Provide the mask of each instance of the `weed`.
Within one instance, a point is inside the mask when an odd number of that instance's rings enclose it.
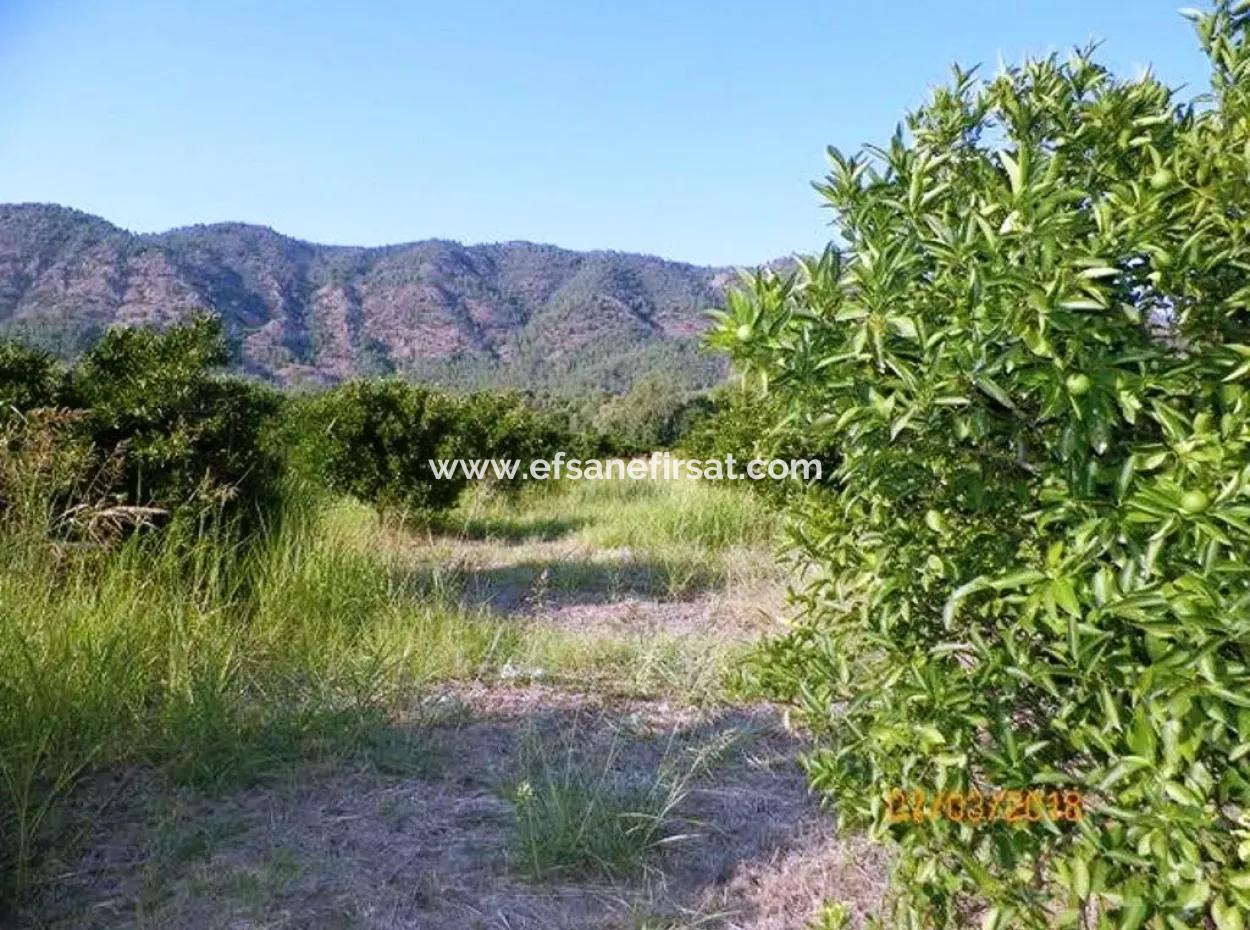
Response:
[[[671,831],[676,822],[676,810],[687,795],[692,769],[672,766],[668,754],[650,781],[644,784],[625,784],[616,766],[622,743],[615,739],[597,766],[583,760],[570,741],[558,746],[547,745],[531,731],[523,742],[521,758],[522,777],[511,793],[517,813],[514,853],[517,868],[531,878],[598,876],[616,878],[638,873],[655,850],[682,838]]]

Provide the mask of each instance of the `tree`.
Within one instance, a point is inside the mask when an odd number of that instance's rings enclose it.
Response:
[[[692,400],[681,388],[676,379],[669,375],[655,374],[643,377],[634,383],[628,393],[606,401],[599,410],[594,421],[594,428],[617,450],[632,453],[647,452],[670,446],[678,437],[683,427],[687,425],[684,419]]]
[[[13,344],[0,346],[0,421],[13,411],[24,414],[41,407],[62,407],[57,416],[8,431],[7,445],[49,442],[82,449],[76,474],[63,473],[55,499],[57,508],[117,504],[202,515],[210,510],[229,519],[252,523],[277,504],[279,461],[267,442],[267,430],[281,403],[275,393],[256,384],[218,376],[216,370],[229,356],[219,320],[202,314],[165,331],[119,328],[110,330],[72,366],[64,370],[43,353]]]
[[[113,328],[71,368],[60,391],[61,404],[83,412],[82,429],[99,452],[119,455],[125,466],[113,494],[127,503],[161,507],[172,511],[210,508],[251,522],[275,505],[280,471],[277,458],[266,442],[267,431],[281,404],[275,393],[256,384],[216,375],[230,356],[219,318],[203,313],[165,331],[134,328]]]
[[[0,421],[14,412],[22,413],[31,409],[55,405],[59,376],[55,362],[50,355],[40,350],[26,347],[16,342],[0,342]]]
[[[758,665],[761,684],[799,706],[819,741],[807,764],[813,784],[836,800],[840,815],[899,842],[893,914],[899,926],[962,926],[979,911],[986,927],[1241,927],[1250,904],[1250,317],[1250,3],[1222,0],[1194,19],[1214,72],[1211,98],[1180,104],[1154,77],[1117,81],[1086,52],[1025,63],[983,84],[960,69],[886,146],[849,157],[830,149],[832,174],[817,188],[836,210],[843,247],[805,261],[793,276],[760,273],[730,299],[712,339],[777,398],[787,421],[813,442],[837,447],[834,491],[793,502],[794,557],[812,571],[797,629],[768,647]],[[1009,825],[987,815],[993,791],[1034,788],[1082,793],[1086,821],[1075,824],[1044,808],[1039,824]],[[921,812],[892,824],[887,798],[896,787],[987,798],[977,823]]]
[[[398,511],[413,515],[428,514],[453,506],[466,481],[461,474],[438,480],[427,463],[432,459],[450,459],[463,456],[459,440],[460,415],[455,402],[444,394],[395,379],[349,382],[312,399],[305,414],[313,425],[307,430],[312,447],[305,453],[330,489],[354,496],[377,507],[381,512]]]
[[[558,450],[580,457],[585,450],[585,442],[564,426],[556,415],[534,409],[521,394],[513,392],[477,392],[458,399],[457,444],[461,458],[515,460],[523,463],[521,474],[531,461],[538,459],[551,459]],[[515,492],[526,484],[522,477],[499,481],[505,491]]]

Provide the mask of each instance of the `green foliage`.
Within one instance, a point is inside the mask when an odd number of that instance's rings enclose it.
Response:
[[[818,458],[822,460],[822,474],[829,474],[836,466],[836,458],[828,443],[817,444],[792,428],[786,420],[784,408],[778,395],[767,391],[747,380],[716,390],[680,436],[679,449],[683,456],[704,459],[726,459],[731,454],[738,463],[770,458],[797,459]],[[745,486],[778,501],[802,486],[800,482],[763,480],[746,482]]]
[[[265,430],[281,405],[275,393],[257,384],[215,376],[214,369],[226,363],[229,353],[217,318],[201,316],[164,332],[140,329],[111,329],[70,371],[63,398],[71,407],[86,410],[84,424],[97,448],[123,452],[125,465],[120,491],[128,502],[178,509],[191,505],[200,508],[227,505],[227,511],[253,517],[273,504],[279,473],[277,458],[267,447]]]
[[[832,902],[824,904],[817,916],[807,926],[807,930],[848,930],[852,925],[851,911],[848,906],[840,902]]]
[[[666,374],[655,374],[641,378],[624,395],[602,399],[593,420],[593,430],[601,436],[604,446],[614,452],[626,454],[642,453],[670,447],[693,426],[699,411],[706,409],[707,403],[702,394],[691,395],[684,391],[676,378]]]
[[[723,457],[730,454],[741,460],[771,454],[770,434],[774,432],[783,415],[775,397],[743,383],[719,389],[710,396],[709,405],[687,431],[681,442],[681,452],[702,458]]]
[[[450,459],[462,455],[459,411],[452,397],[395,379],[356,381],[339,386],[311,400],[304,412],[313,425],[305,434],[311,437],[311,447],[305,453],[330,490],[351,495],[384,511],[398,511],[413,514],[429,514],[452,507],[467,481],[462,476],[438,480],[428,465],[430,459]]]
[[[29,348],[15,342],[0,343],[0,419],[10,416],[14,411],[21,413],[34,408],[51,406],[55,402],[58,378],[58,373],[53,358],[40,350]]]
[[[55,406],[66,410],[58,429],[59,442],[87,444],[94,454],[84,459],[80,473],[67,477],[63,506],[117,504],[158,508],[173,513],[213,513],[232,519],[254,520],[274,504],[280,464],[266,442],[266,431],[280,405],[275,392],[249,382],[218,377],[213,371],[227,360],[228,352],[219,321],[206,315],[165,331],[120,328],[111,330],[71,368],[61,372],[42,354],[13,345],[0,348],[0,397],[20,412]],[[10,453],[19,453],[12,443],[44,435],[36,429],[9,432]]]
[[[459,446],[461,456],[475,458],[513,459],[527,463],[536,459],[549,459],[562,450],[573,456],[580,456],[587,453],[587,443],[584,437],[575,437],[555,415],[536,410],[518,393],[479,392],[457,399]],[[518,478],[504,482],[507,489],[515,491],[525,484]]]
[[[515,479],[502,479],[490,472],[484,477],[511,494],[523,486],[524,465],[562,450],[573,456],[587,455],[593,446],[585,436],[575,436],[559,415],[536,409],[521,393],[499,393],[485,392],[458,396],[392,379],[351,382],[297,404],[283,431],[301,450],[292,460],[297,470],[318,476],[332,491],[347,493],[386,512],[395,511],[426,519],[452,507],[469,481],[462,474],[438,479],[429,465],[430,459],[489,459],[522,461],[523,466]]]
[[[832,173],[818,188],[838,213],[844,249],[805,262],[792,278],[760,273],[730,299],[714,341],[767,384],[789,418],[813,443],[834,442],[840,454],[834,491],[794,502],[792,542],[811,577],[796,631],[770,646],[758,671],[767,688],[798,703],[821,743],[808,762],[813,784],[836,800],[841,816],[898,840],[895,925],[957,927],[979,913],[985,927],[1241,927],[1250,906],[1250,440],[1250,50],[1250,4],[1220,1],[1209,14],[1192,13],[1214,72],[1211,98],[1182,106],[1153,78],[1117,82],[1086,53],[1026,63],[982,84],[960,70],[886,147],[849,157],[831,149]],[[885,795],[892,787],[986,791],[1062,785],[1083,792],[1090,812],[1083,823],[886,823]]]

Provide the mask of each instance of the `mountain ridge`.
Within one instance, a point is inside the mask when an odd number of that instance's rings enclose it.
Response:
[[[699,337],[708,325],[702,311],[719,303],[734,271],[614,250],[579,251],[528,241],[468,244],[436,238],[381,246],[321,244],[287,236],[265,225],[231,222],[184,225],[161,233],[134,233],[93,214],[54,204],[0,204],[0,336],[18,337],[68,357],[81,351],[111,325],[167,326],[197,309],[218,313],[237,348],[237,369],[284,385],[319,385],[357,376],[393,373],[457,387],[510,387],[624,390],[641,375],[662,371],[687,388],[705,386],[724,376],[723,362],[699,351]]]

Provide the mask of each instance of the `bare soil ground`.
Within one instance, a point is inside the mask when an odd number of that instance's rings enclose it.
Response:
[[[724,571],[733,582],[680,562],[656,563],[625,547],[597,549],[570,539],[536,539],[505,545],[492,541],[458,539],[441,541],[430,550],[439,553],[438,569],[468,604],[570,630],[601,635],[655,631],[676,635],[713,634],[722,639],[753,640],[777,628],[777,617],[783,612],[784,578],[766,551],[743,548],[722,556]],[[431,566],[428,554],[421,561]]]
[[[797,761],[804,745],[770,705],[693,707],[681,700],[632,699],[496,680],[458,683],[427,696],[363,758],[300,766],[243,791],[211,796],[170,786],[140,768],[98,775],[79,793],[68,815],[81,838],[74,854],[49,869],[31,928],[301,928],[391,930],[674,930],[800,930],[828,899],[847,902],[860,919],[879,903],[886,867],[882,853],[861,838],[839,834],[834,817],[810,795]],[[780,611],[781,586],[765,577],[727,588],[697,587],[672,597],[623,551],[588,554],[557,540],[505,545],[459,541],[455,545],[459,592],[465,599],[530,623],[548,623],[596,637],[655,630],[696,638],[717,635],[749,640],[766,630]],[[594,762],[609,759],[620,781],[645,783],[675,757],[700,761],[683,799],[665,827],[666,840],[640,873],[625,879],[528,879],[518,865],[513,792],[525,741]],[[446,565],[445,543],[429,551]]]

